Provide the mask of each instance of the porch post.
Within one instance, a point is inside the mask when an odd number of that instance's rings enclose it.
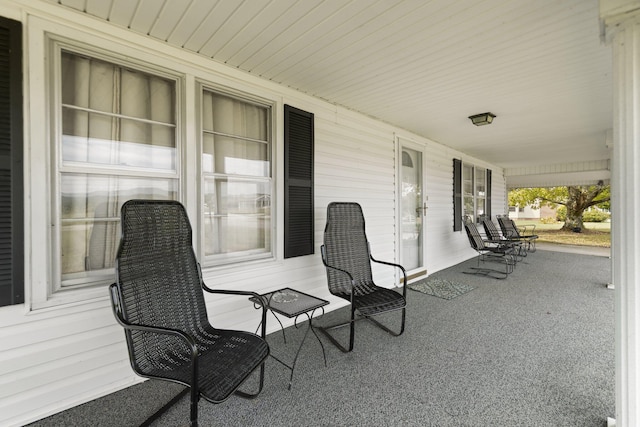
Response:
[[[616,374],[616,427],[640,426],[640,267],[640,182],[640,0],[600,0],[600,16],[606,41],[611,44],[613,51],[613,97],[614,115],[613,119],[612,194],[612,273],[615,290],[615,319],[616,323],[615,342]]]

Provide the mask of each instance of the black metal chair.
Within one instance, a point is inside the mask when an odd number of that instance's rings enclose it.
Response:
[[[488,241],[482,238],[474,222],[465,222],[464,226],[471,246],[478,254],[478,267],[474,267],[473,271],[464,273],[471,274],[478,274],[492,277],[498,279],[505,279],[509,274],[513,272],[517,258],[516,252],[512,245]],[[495,268],[480,267],[480,261],[485,262],[496,262],[504,266],[504,270],[499,270]]]
[[[521,239],[517,238],[512,238],[501,233],[490,218],[486,216],[482,216],[481,222],[485,232],[488,241],[497,243],[510,245],[514,248],[518,258],[518,261],[527,256],[527,252]]]
[[[539,236],[535,234],[535,225],[523,226],[522,230],[519,230],[512,219],[505,215],[498,215],[497,218],[502,232],[505,236],[509,236],[510,239],[522,241],[526,244],[526,249],[530,252],[536,252],[536,241]]]
[[[122,237],[116,260],[116,282],[109,287],[115,317],[124,328],[132,368],[139,376],[172,381],[188,386],[185,390],[146,421],[146,426],[190,389],[191,393],[190,417],[192,426],[197,426],[198,411],[197,404],[200,396],[213,403],[223,402],[234,393],[249,398],[257,396],[262,389],[264,381],[264,362],[269,353],[269,348],[265,340],[266,310],[262,311],[262,337],[249,332],[218,329],[209,324],[203,292],[260,297],[254,292],[210,289],[203,282],[200,268],[192,248],[192,231],[185,209],[178,201],[131,200],[124,204],[121,211]],[[261,367],[258,389],[255,393],[242,392],[237,388],[259,367]]]
[[[356,320],[367,319],[393,336],[399,336],[404,332],[406,312],[406,289],[407,277],[405,269],[400,265],[374,259],[370,252],[370,247],[365,232],[365,221],[360,204],[349,202],[333,202],[328,205],[326,226],[324,233],[324,243],[321,247],[322,260],[326,268],[329,291],[333,294],[350,302],[350,320],[346,322],[319,328],[342,352],[352,352],[354,345],[354,328]],[[400,269],[403,279],[400,292],[375,285],[372,275],[371,262],[382,264]],[[399,332],[394,331],[371,317],[375,315],[401,309],[401,323]],[[348,348],[344,346],[328,331],[350,325],[349,343]],[[356,311],[359,315],[356,319]]]

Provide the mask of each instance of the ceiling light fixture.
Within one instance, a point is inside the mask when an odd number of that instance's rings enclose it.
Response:
[[[481,126],[491,124],[496,115],[493,114],[489,112],[484,113],[470,116],[469,117],[469,118],[473,124],[477,126]]]

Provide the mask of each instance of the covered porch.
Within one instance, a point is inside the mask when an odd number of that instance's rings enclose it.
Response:
[[[475,288],[451,301],[409,290],[406,333],[396,338],[365,322],[357,324],[356,347],[351,354],[343,354],[322,337],[327,353],[327,365],[325,369],[320,347],[311,335],[305,344],[294,377],[292,390],[287,390],[289,372],[272,359],[268,359],[265,388],[256,400],[247,400],[235,396],[219,406],[200,400],[200,425],[286,426],[299,425],[417,425],[450,426],[509,425],[602,427],[615,412],[615,385],[613,292],[605,286],[610,281],[611,259],[601,251],[576,253],[556,252],[557,247],[543,248],[527,257],[506,281],[464,274],[477,262],[473,259],[436,273],[434,277],[471,285]],[[36,422],[33,427],[81,425],[119,426],[137,425],[183,387],[166,382],[148,381]],[[151,425],[158,426],[186,425],[189,418],[188,396],[184,398]],[[292,357],[301,333],[289,326],[286,346],[278,330],[268,336],[273,353]],[[343,308],[316,319],[319,325],[347,315]]]
[[[129,416],[148,413],[143,396],[155,405],[166,384],[147,393],[129,367],[123,335],[112,314],[107,289],[113,278],[113,260],[118,240],[118,207],[128,198],[151,193],[183,202],[194,225],[194,246],[207,284],[265,293],[288,285],[330,300],[319,252],[327,205],[333,201],[357,201],[363,205],[373,252],[382,259],[403,262],[405,225],[413,229],[420,215],[424,225],[415,276],[449,274],[477,289],[449,302],[411,293],[407,334],[396,340],[364,326],[354,354],[344,356],[328,346],[328,368],[323,368],[316,343],[308,342],[290,393],[286,389],[286,374],[270,365],[267,390],[255,402],[233,399],[223,406],[201,405],[202,424],[240,420],[240,424],[292,423],[295,419],[332,424],[398,420],[407,424],[571,424],[570,418],[591,426],[613,416],[620,427],[640,425],[640,319],[638,260],[640,256],[640,118],[640,2],[633,0],[450,1],[210,0],[6,0],[0,3],[0,24],[11,29],[12,53],[19,53],[8,74],[11,90],[12,157],[3,156],[0,166],[11,168],[14,240],[4,238],[14,257],[6,263],[16,276],[4,281],[0,298],[0,424],[129,422]],[[476,261],[459,222],[463,212],[507,214],[507,189],[519,186],[612,183],[612,259],[538,251],[503,282],[459,274],[458,268]],[[305,167],[311,178],[305,254],[287,255],[287,112],[291,107],[314,116],[311,160]],[[421,158],[423,191],[415,199],[414,214],[403,216],[404,152]],[[216,326],[251,330],[255,324],[234,302],[207,300]],[[475,127],[467,117],[486,111],[496,116],[492,125]],[[160,425],[184,424],[182,403],[160,421]],[[465,173],[471,186],[469,208],[455,192]],[[569,256],[550,280],[539,279],[548,266]],[[247,111],[257,111],[258,126],[243,127]],[[229,133],[211,126],[215,119],[223,123],[239,122]],[[114,75],[88,84],[104,68]],[[90,134],[102,120],[109,123],[104,133]],[[251,227],[226,222],[241,217],[251,221]],[[389,369],[382,381],[368,368]],[[602,263],[603,276],[584,273]],[[359,380],[346,383],[341,373],[347,370]],[[222,120],[211,112],[224,103]],[[243,226],[251,239],[235,238]],[[277,327],[270,323],[271,339],[278,340]],[[384,276],[390,286],[399,278]],[[130,77],[136,90],[125,89]]]

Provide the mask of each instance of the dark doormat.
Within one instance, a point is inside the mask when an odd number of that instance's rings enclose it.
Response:
[[[417,291],[443,299],[450,300],[470,291],[474,289],[472,286],[465,284],[458,283],[436,278],[427,278],[407,285],[409,289]]]

